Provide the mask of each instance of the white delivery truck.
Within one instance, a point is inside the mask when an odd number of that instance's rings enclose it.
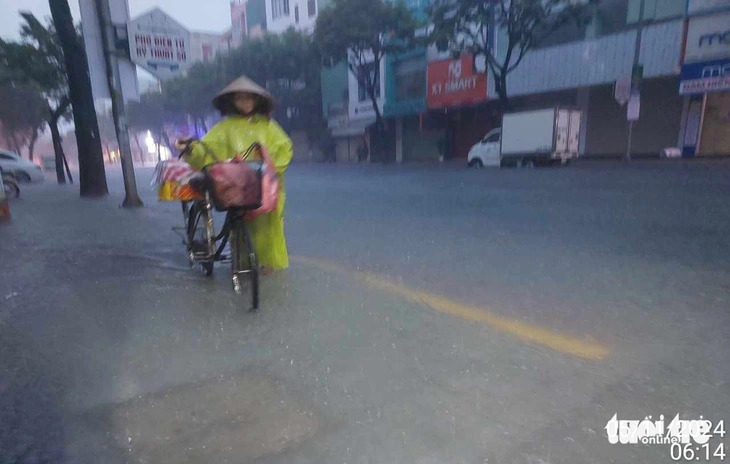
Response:
[[[494,129],[487,133],[482,140],[472,147],[467,158],[469,167],[500,166],[527,166],[544,165],[560,162],[564,164],[578,156],[580,135],[581,110],[557,107],[547,109],[507,114],[503,116],[502,127]]]

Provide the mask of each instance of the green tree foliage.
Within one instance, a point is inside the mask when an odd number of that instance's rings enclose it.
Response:
[[[590,9],[596,4],[598,0],[433,0],[429,9],[433,27],[429,40],[441,50],[451,50],[456,55],[465,52],[473,53],[475,57],[483,57],[494,80],[496,91],[504,107],[508,107],[507,75],[519,65],[528,52],[561,27],[572,21],[582,24],[588,21]],[[505,40],[504,46],[492,47],[495,36]]]
[[[403,52],[412,46],[414,34],[417,25],[415,20],[401,1],[396,2],[380,0],[334,0],[332,6],[322,10],[317,19],[314,36],[326,64],[332,64],[345,60],[350,71],[364,90],[374,109],[378,128],[383,129],[382,115],[377,104],[380,85],[380,64],[386,54]]]
[[[39,134],[46,122],[47,112],[47,103],[36,87],[31,85],[8,82],[0,84],[0,121],[2,121],[2,130],[4,138],[10,142],[13,150],[20,154],[23,148],[27,146],[29,159],[33,160],[34,146]]]
[[[158,140],[167,136],[161,123],[178,124],[188,117],[199,128],[206,132],[205,117],[213,112],[212,97],[231,81],[242,75],[246,75],[268,89],[275,97],[277,104],[275,115],[278,122],[287,130],[301,129],[310,134],[317,134],[317,127],[325,124],[322,117],[319,74],[321,61],[317,49],[310,36],[291,29],[282,34],[265,36],[261,38],[247,40],[239,47],[208,62],[196,64],[189,69],[185,76],[162,83],[162,94],[144,95],[139,104],[130,106],[130,124],[137,129],[152,131]]]
[[[152,93],[142,94],[139,101],[130,101],[126,107],[129,128],[141,157],[145,153],[145,149],[141,144],[137,134],[142,131],[149,131],[158,144],[164,143],[173,152],[173,148],[165,124],[178,124],[186,122],[184,115],[188,113],[184,108],[187,103],[173,100],[170,94]],[[205,109],[201,104],[200,108],[196,107],[194,111],[204,114]],[[209,100],[207,107],[211,108]],[[182,94],[177,98],[183,99]],[[185,83],[181,79],[178,83]],[[171,105],[172,110],[168,109]]]
[[[52,134],[54,149],[56,153],[57,175],[59,182],[66,182],[61,167],[65,158],[62,146],[58,123],[61,118],[70,119],[70,103],[64,57],[55,29],[51,24],[45,26],[31,13],[21,13],[24,22],[21,26],[21,40],[17,42],[10,42],[0,39],[0,66],[6,70],[1,77],[2,81],[14,85],[32,85],[42,94],[46,102],[46,119]]]

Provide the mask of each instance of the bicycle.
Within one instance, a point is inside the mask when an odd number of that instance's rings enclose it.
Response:
[[[252,245],[245,217],[246,209],[234,209],[226,211],[226,217],[220,232],[216,234],[213,222],[213,206],[210,193],[206,185],[205,173],[196,173],[190,181],[190,185],[201,194],[202,200],[181,201],[184,223],[183,227],[173,227],[174,231],[181,232],[191,268],[197,264],[201,265],[206,276],[212,276],[215,262],[230,262],[232,283],[234,292],[239,295],[243,293],[243,288],[248,281],[251,298],[251,310],[256,311],[259,306],[259,276],[258,261]],[[229,254],[224,254],[225,246],[229,244]]]

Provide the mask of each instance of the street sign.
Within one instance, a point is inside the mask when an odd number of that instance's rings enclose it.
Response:
[[[108,87],[105,59],[103,54],[101,33],[95,1],[91,0],[79,0],[83,36],[94,100],[111,98]],[[125,101],[139,100],[139,90],[136,70],[136,66],[128,59],[119,57],[119,63],[122,94]],[[129,19],[127,0],[103,0],[109,3],[112,15],[112,22],[125,25]]]
[[[430,62],[427,69],[427,108],[444,108],[470,104],[475,104],[486,100],[488,91],[487,74],[476,71],[473,66],[474,62],[471,54],[466,54],[457,59],[442,60]]]
[[[635,121],[639,120],[640,110],[640,96],[637,92],[631,95],[628,101],[627,110],[627,121]]]
[[[631,87],[632,81],[631,76],[627,75],[623,75],[618,78],[615,83],[614,92],[614,97],[618,103],[622,106],[626,104],[630,97],[631,93]]]
[[[157,7],[149,12],[132,20],[128,24],[128,33],[130,48],[130,54],[132,61],[147,70],[159,79],[167,79],[179,76],[191,65],[190,32],[168,15]]]

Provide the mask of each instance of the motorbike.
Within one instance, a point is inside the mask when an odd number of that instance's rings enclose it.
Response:
[[[0,169],[0,173],[2,177],[2,184],[4,189],[5,195],[8,199],[17,198],[19,197],[20,193],[17,177],[11,172]]]

